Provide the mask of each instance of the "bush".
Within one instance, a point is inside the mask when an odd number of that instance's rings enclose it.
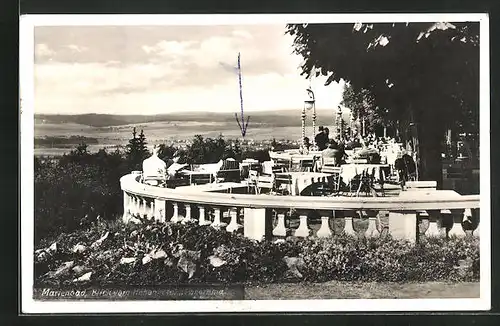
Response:
[[[119,152],[111,153],[102,150],[92,155],[86,152],[73,152],[69,155],[64,156],[56,162],[46,162],[36,161],[34,178],[35,206],[35,240],[58,234],[62,232],[70,232],[93,221],[99,216],[104,219],[115,219],[122,209],[122,194],[119,181],[120,177],[128,173],[129,169],[126,160]]]
[[[292,239],[261,243],[247,239],[243,236],[196,225],[147,223],[140,225],[123,225],[119,223],[94,223],[89,229],[60,235],[54,240],[59,247],[56,252],[50,252],[51,241],[45,240],[38,243],[35,255],[35,286],[65,286],[70,284],[85,271],[92,271],[91,280],[81,283],[85,285],[151,285],[183,282],[224,283],[246,282],[269,283],[276,282],[372,281],[382,282],[470,281],[479,279],[479,244],[477,239],[430,239],[418,244],[388,238],[366,240],[343,235],[322,239]],[[66,262],[73,262],[72,267],[77,266],[76,271],[70,270],[53,275]],[[73,253],[73,247],[78,244],[85,246],[86,250],[82,253]],[[105,235],[106,239],[96,246],[96,242]]]

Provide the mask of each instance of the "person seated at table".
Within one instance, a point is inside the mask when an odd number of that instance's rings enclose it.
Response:
[[[325,136],[324,136],[326,140],[326,145],[328,146],[330,138],[329,135],[329,129],[328,127],[324,127],[323,133],[324,131]]]
[[[308,151],[310,150],[311,144],[308,137],[304,137],[304,149]]]
[[[345,149],[350,150],[355,149],[353,148],[358,148],[362,147],[362,146],[358,138],[351,137],[351,139],[346,143],[345,148]]]
[[[336,160],[339,154],[337,153],[339,152],[337,143],[336,143],[334,139],[330,140],[328,148],[324,149],[321,154],[321,159],[323,163],[328,162],[332,162],[336,165],[337,165],[337,161]]]
[[[319,150],[323,150],[327,148],[328,142],[328,137],[325,133],[323,126],[320,126],[319,128],[319,132],[315,137],[315,142]]]
[[[335,157],[335,162],[336,166],[341,166],[342,164],[346,164],[345,158],[346,160],[347,156],[347,155],[345,151],[345,146],[343,142],[341,142],[338,144],[338,148],[337,153]]]
[[[151,185],[163,185],[167,178],[167,169],[166,164],[163,160],[158,157],[160,147],[154,144],[153,148],[152,155],[148,158],[143,161],[142,166],[142,178],[144,183]]]

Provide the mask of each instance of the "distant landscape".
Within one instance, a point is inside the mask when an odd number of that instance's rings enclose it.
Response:
[[[35,114],[35,155],[62,155],[83,140],[88,144],[91,151],[104,147],[112,148],[126,144],[131,135],[133,127],[144,130],[147,139],[150,144],[167,143],[190,139],[196,134],[200,134],[206,137],[216,137],[221,134],[226,138],[239,138],[241,134],[233,113],[226,113],[187,112],[157,115],[120,115],[98,114],[69,115]],[[265,111],[248,113],[250,120],[246,135],[247,139],[259,140],[278,139],[296,140],[300,138],[301,128],[301,109],[291,110]],[[335,113],[331,110],[317,110],[317,126],[322,125],[328,126],[333,130]],[[308,134],[312,133],[311,113],[309,111],[306,124]],[[349,114],[344,114],[344,119],[349,120]]]

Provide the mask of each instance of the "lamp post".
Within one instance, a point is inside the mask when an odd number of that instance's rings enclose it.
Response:
[[[312,119],[313,136],[312,137],[312,147],[314,148],[316,147],[315,138],[316,121],[316,117],[315,98],[314,93],[310,87],[306,89],[307,93],[307,96],[305,101],[304,99],[304,104],[302,112],[302,148],[306,147],[305,146],[305,128],[306,110],[308,111],[312,109],[313,110]]]
[[[418,134],[418,127],[416,123],[412,122],[408,125],[407,130],[407,135],[409,130],[410,131],[412,143],[412,154],[415,161],[416,169],[416,179],[419,180],[419,163],[420,157],[419,153]]]
[[[343,137],[342,122],[342,110],[340,106],[338,106],[338,108],[336,116],[336,120],[337,134],[340,139],[341,141]]]

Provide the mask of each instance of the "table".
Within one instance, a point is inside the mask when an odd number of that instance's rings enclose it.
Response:
[[[341,176],[344,183],[347,184],[357,175],[361,175],[366,170],[370,175],[375,168],[375,180],[380,180],[380,172],[382,169],[387,176],[387,169],[390,174],[390,165],[386,164],[345,164],[341,166],[342,169]]]
[[[245,190],[245,193],[248,188],[248,183],[246,182],[239,183],[233,182],[226,182],[222,183],[212,183],[199,185],[181,186],[174,189],[178,191],[189,193],[212,192],[217,192],[230,193],[236,190]]]
[[[196,171],[186,170],[182,170],[180,173],[189,177],[190,184],[192,184],[193,175],[194,176],[208,177],[209,184],[213,182],[211,181],[216,179],[215,178],[214,174],[208,171]]]
[[[291,176],[291,195],[295,196],[300,194],[303,190],[314,183],[325,182],[330,178],[332,178],[332,175],[327,173],[311,172],[288,172],[284,173],[276,173],[276,179],[280,176]]]

